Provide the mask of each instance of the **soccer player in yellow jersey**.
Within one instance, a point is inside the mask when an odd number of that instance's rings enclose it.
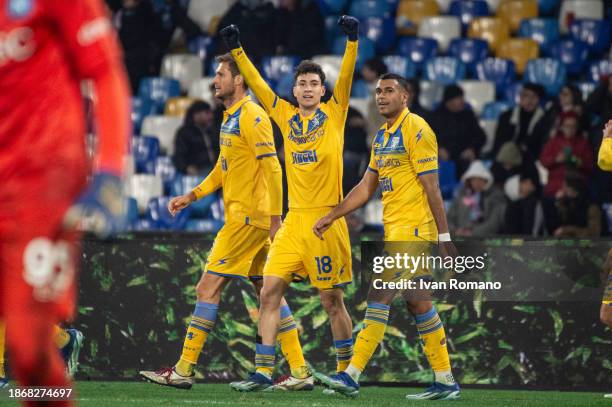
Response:
[[[610,328],[612,328],[612,249],[610,249],[604,267],[604,274],[607,279],[600,314],[601,321]],[[612,119],[604,126],[602,143],[599,151],[598,160],[598,164],[601,169],[605,171],[612,171]],[[605,398],[612,398],[612,394],[606,394]]]
[[[344,200],[316,223],[313,228],[314,234],[327,240],[327,231],[333,226],[335,221],[365,204],[372,196],[380,184],[382,190],[384,241],[439,243],[442,256],[456,256],[456,250],[450,239],[443,203],[438,183],[438,149],[435,135],[424,119],[410,112],[407,107],[410,96],[408,85],[405,79],[395,74],[385,74],[380,77],[375,90],[378,110],[386,120],[374,138],[369,166],[362,180],[347,196]],[[423,393],[406,396],[410,399],[459,399],[460,388],[453,378],[442,321],[431,301],[424,299],[408,299],[407,304],[408,311],[414,316],[427,358],[435,374],[434,384]],[[317,374],[324,384],[347,396],[357,396],[359,389],[358,379],[384,335],[394,292],[382,293],[371,290],[368,296],[368,304],[364,320],[364,327],[357,336],[354,353],[349,365],[344,371],[330,377]]]
[[[189,193],[172,199],[168,209],[173,215],[197,200],[219,189],[223,189],[225,213],[225,224],[216,237],[202,277],[196,288],[197,302],[187,331],[181,356],[175,366],[157,371],[141,371],[139,375],[157,384],[186,389],[191,388],[194,382],[194,368],[208,336],[214,327],[222,291],[229,281],[235,278],[252,281],[259,293],[262,286],[262,271],[270,244],[280,226],[282,209],[282,173],[275,149],[270,119],[260,106],[253,102],[247,94],[247,86],[232,56],[226,54],[216,58],[219,63],[213,83],[216,97],[221,99],[226,108],[220,133],[220,155],[215,166],[206,179]],[[281,297],[278,315],[281,320],[281,330],[274,340],[278,340],[295,378],[278,383],[276,387],[286,390],[309,390],[313,388],[313,379],[308,370],[303,356],[294,319],[285,300]]]
[[[76,373],[78,366],[78,359],[80,351],[82,347],[84,338],[82,333],[78,330],[74,329],[65,329],[55,324],[53,331],[54,341],[61,353],[66,365],[66,371],[68,375],[72,377]],[[5,341],[6,331],[4,321],[0,320],[0,389],[7,387],[9,383],[6,376],[4,355],[5,353]]]
[[[343,196],[342,188],[344,127],[348,110],[350,93],[358,46],[358,20],[349,16],[342,16],[338,23],[348,37],[339,75],[331,99],[325,103],[320,103],[325,91],[325,74],[319,65],[311,61],[302,61],[295,70],[293,93],[297,100],[297,107],[278,97],[270,88],[250,61],[240,45],[238,28],[234,26],[225,27],[220,33],[235,59],[244,78],[269,115],[278,125],[284,137],[285,158],[288,187],[289,211],[272,245],[264,270],[264,283],[261,295],[260,316],[260,329],[262,341],[256,345],[256,371],[247,380],[230,384],[236,391],[262,391],[270,386],[275,359],[275,338],[279,323],[279,308],[281,299],[293,278],[309,278],[312,285],[318,289],[321,302],[329,316],[337,355],[337,369],[344,370],[352,354],[352,323],[344,304],[343,287],[352,281],[351,247],[346,223],[343,218],[332,227],[323,242],[312,234],[311,228],[315,221],[340,202]]]

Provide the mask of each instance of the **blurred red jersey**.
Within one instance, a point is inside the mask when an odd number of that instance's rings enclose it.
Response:
[[[51,165],[58,158],[77,163],[84,163],[85,155],[84,142],[85,128],[83,103],[80,91],[80,80],[95,77],[119,62],[120,54],[114,32],[102,1],[98,0],[0,0],[0,180],[31,170],[35,172]]]

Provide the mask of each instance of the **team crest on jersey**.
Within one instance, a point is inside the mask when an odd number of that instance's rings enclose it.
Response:
[[[290,130],[289,139],[299,145],[314,141],[318,138],[323,135],[323,126],[328,117],[324,112],[319,109],[318,108],[312,119],[309,120],[306,134],[303,134],[302,127],[302,122],[299,114],[294,115],[289,121]]]
[[[33,0],[9,0],[8,5],[8,13],[9,17],[14,18],[21,18],[25,17],[30,14],[33,9]]]

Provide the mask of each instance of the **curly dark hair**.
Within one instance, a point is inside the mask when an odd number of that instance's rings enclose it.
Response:
[[[295,68],[294,75],[294,83],[297,82],[297,78],[301,75],[309,73],[317,74],[320,78],[321,84],[325,84],[326,77],[321,65],[311,60],[304,60]]]

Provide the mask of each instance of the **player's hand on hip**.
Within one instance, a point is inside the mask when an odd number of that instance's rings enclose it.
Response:
[[[448,241],[444,242],[439,242],[439,246],[440,256],[443,258],[450,257],[454,259],[455,258],[460,255],[459,254],[457,249],[455,246],[452,241]]]
[[[172,198],[168,204],[168,210],[173,217],[179,212],[187,207],[196,200],[192,191],[190,193],[176,197]]]
[[[241,46],[240,41],[240,31],[236,25],[233,24],[223,28],[219,33],[225,44],[230,50],[242,47]]]
[[[124,231],[127,225],[127,218],[126,213],[127,201],[123,193],[122,181],[120,177],[114,174],[107,172],[100,172],[94,175],[92,182],[86,191],[68,211],[64,218],[64,227],[68,229],[78,229],[95,233],[99,238],[107,238],[117,233]]]
[[[352,16],[347,15],[343,15],[338,19],[338,24],[344,32],[348,37],[350,41],[354,41],[358,40],[359,32],[359,20]]]
[[[313,227],[313,231],[314,233],[319,239],[324,240],[323,237],[323,233],[328,230],[331,226],[333,224],[334,220],[327,216],[323,217],[317,221]]]
[[[270,239],[273,241],[276,235],[282,224],[281,218],[282,217],[274,215],[276,216],[271,216],[270,233]]]

